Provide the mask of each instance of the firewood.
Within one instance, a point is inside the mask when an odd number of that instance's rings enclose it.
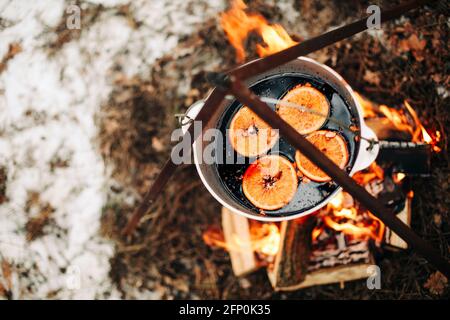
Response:
[[[341,285],[345,282],[366,278],[368,277],[368,267],[374,264],[374,259],[369,249],[368,241],[356,241],[346,245],[342,248],[337,246],[332,248],[317,249],[312,251],[307,273],[303,280],[289,286],[281,287],[274,287],[278,291],[292,291],[317,285],[321,285],[337,283],[341,283]]]
[[[296,289],[304,288],[312,286],[337,283],[341,283],[341,285],[345,282],[366,278],[368,277],[368,267],[374,264],[374,257],[370,251],[368,241],[354,241],[334,249],[314,250],[311,258],[311,262],[309,268],[309,272],[304,281],[298,285]]]
[[[252,248],[249,222],[247,218],[236,214],[224,207],[222,207],[222,225],[224,236],[228,249],[233,271],[236,276],[242,276],[254,271],[260,267],[258,263]]]
[[[297,286],[290,289],[291,290],[296,290],[313,286],[319,285],[323,285],[337,283],[341,283],[341,285],[345,282],[357,280],[366,278],[369,276],[368,271],[370,266],[373,265],[373,261],[369,263],[362,263],[338,266],[336,267],[319,269],[319,270],[309,273],[306,277],[304,281]]]
[[[311,251],[311,233],[314,226],[315,217],[307,217],[289,221],[283,221],[281,224],[281,240],[280,247],[272,267],[268,268],[268,276],[275,290],[289,290],[290,287],[298,285],[306,276],[309,263],[309,258]]]
[[[389,250],[397,251],[403,249],[407,249],[408,247],[407,243],[402,239],[395,233],[386,226],[385,237],[385,242],[384,244],[386,249],[391,249]],[[411,204],[412,200],[409,196],[405,200],[405,205],[403,209],[396,216],[403,222],[409,226],[410,226],[411,222]]]
[[[344,239],[342,246],[339,242],[339,245],[331,248],[327,247],[320,250],[313,250],[310,260],[308,271],[312,272],[312,271],[336,267],[338,266],[365,263],[371,262],[371,256],[369,248],[368,241],[353,241],[346,244]],[[341,232],[336,237],[346,237]]]

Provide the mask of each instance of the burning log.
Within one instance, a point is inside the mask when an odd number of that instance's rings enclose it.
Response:
[[[311,252],[311,235],[315,222],[315,217],[307,217],[289,221],[283,221],[281,224],[281,243],[272,267],[268,269],[268,275],[273,287],[277,290],[293,290],[293,288],[305,279],[308,271],[309,259]]]
[[[236,276],[242,276],[254,271],[260,267],[257,261],[252,245],[249,222],[247,218],[233,213],[228,209],[222,206],[222,229],[223,227],[224,238],[228,248],[233,271]]]
[[[369,249],[368,241],[353,241],[342,247],[342,245],[334,248],[326,248],[323,250],[314,250],[312,255],[308,273],[304,281],[289,289],[294,290],[312,286],[336,283],[341,283],[366,278],[368,275],[367,271],[369,266],[374,265],[374,259]],[[342,232],[338,237],[343,237]]]

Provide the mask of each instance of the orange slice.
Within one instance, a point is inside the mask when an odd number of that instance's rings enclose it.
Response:
[[[278,113],[283,120],[284,120],[294,128],[301,134],[307,134],[312,132],[321,128],[326,121],[329,113],[330,107],[328,100],[321,92],[307,84],[297,86],[290,90],[281,100],[287,102],[294,103],[310,110],[315,113],[310,113],[304,110],[298,108],[286,106],[279,104],[277,107]]]
[[[262,157],[251,164],[247,169],[244,175],[242,185],[244,193],[248,200],[259,209],[270,210],[276,210],[283,207],[291,201],[296,192],[298,184],[296,171],[292,163],[284,157],[276,155],[270,155]]]
[[[229,138],[234,149],[240,154],[246,157],[254,157],[264,153],[273,147],[278,138],[278,130],[273,129],[253,112],[250,108],[244,106],[236,113],[231,122],[229,130]]]
[[[347,165],[349,158],[349,152],[345,140],[341,135],[334,131],[322,130],[310,134],[306,138],[337,165],[342,169]],[[331,179],[329,176],[307,159],[307,158],[297,150],[296,155],[296,163],[298,168],[305,176],[312,180],[320,182],[330,181]]]

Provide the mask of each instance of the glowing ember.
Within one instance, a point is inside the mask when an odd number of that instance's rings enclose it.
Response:
[[[405,174],[400,172],[401,173],[397,173],[393,175],[393,179],[395,183],[400,183],[406,176]]]
[[[238,62],[242,62],[246,59],[245,45],[245,41],[251,32],[255,32],[262,37],[264,44],[257,44],[257,52],[260,57],[266,56],[280,51],[296,44],[282,26],[278,25],[270,25],[264,17],[257,13],[245,13],[247,6],[242,0],[234,0],[230,9],[220,15],[220,23],[227,36],[229,41],[235,48]]]

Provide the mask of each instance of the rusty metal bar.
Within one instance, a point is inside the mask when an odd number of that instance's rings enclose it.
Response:
[[[312,162],[326,173],[345,190],[356,199],[367,209],[384,223],[410,245],[419,254],[426,259],[448,278],[450,278],[450,263],[440,255],[441,254],[427,242],[421,238],[399,219],[396,216],[392,211],[384,206],[381,202],[371,195],[361,186],[354,181],[345,171],[341,169],[318,149],[286,122],[273,110],[265,103],[260,100],[249,88],[236,78],[230,77],[228,84],[231,92],[239,101],[249,107],[261,118],[268,123],[271,127],[279,129],[280,133],[295,147]]]

